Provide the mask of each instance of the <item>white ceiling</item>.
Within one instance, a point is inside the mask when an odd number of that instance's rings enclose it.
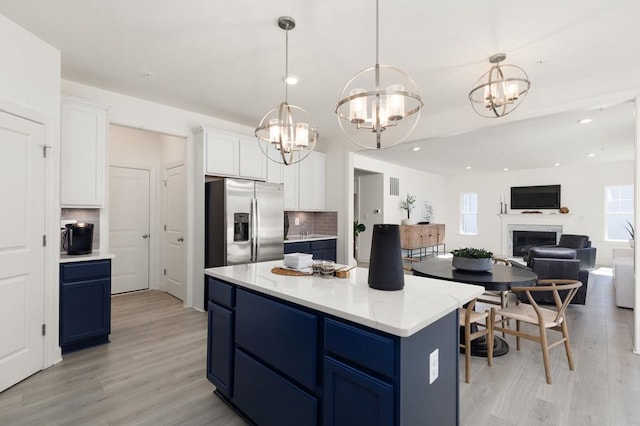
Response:
[[[400,67],[415,80],[425,103],[421,119],[409,143],[368,155],[445,175],[463,173],[466,165],[477,171],[546,167],[590,161],[633,159],[632,105],[608,108],[638,92],[640,85],[640,3],[635,0],[540,0],[533,2],[486,0],[426,2],[422,0],[380,0],[380,63]],[[343,143],[356,150],[341,134],[334,111],[339,92],[353,74],[375,63],[375,0],[333,0],[313,1],[279,0],[240,0],[223,2],[207,0],[0,0],[0,13],[61,50],[63,78],[255,127],[265,113],[284,99],[284,33],[276,24],[279,15],[294,16],[298,25],[289,35],[289,71],[300,78],[300,83],[289,90],[289,101],[307,110],[320,130],[319,151],[327,143]],[[516,111],[503,119],[486,119],[475,115],[466,98],[475,81],[489,68],[488,57],[496,52],[507,52],[507,61],[525,68],[533,84],[530,93]],[[589,112],[595,120],[588,126],[577,126],[575,122]],[[425,147],[418,153],[406,150],[417,141]],[[599,156],[586,157],[590,151]]]

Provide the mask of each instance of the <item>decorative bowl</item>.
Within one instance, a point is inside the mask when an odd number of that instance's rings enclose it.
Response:
[[[493,262],[491,258],[470,258],[454,256],[452,259],[452,266],[457,269],[466,271],[470,271],[483,272],[492,270],[493,266]]]

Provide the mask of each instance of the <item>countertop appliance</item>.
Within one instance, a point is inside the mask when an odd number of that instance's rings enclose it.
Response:
[[[68,255],[80,255],[92,253],[93,233],[94,224],[90,223],[69,223],[65,225],[65,230],[63,234],[63,249],[65,249]]]
[[[283,223],[284,205],[283,185],[248,180],[225,178],[205,183],[205,268],[283,259],[283,243],[284,227]]]

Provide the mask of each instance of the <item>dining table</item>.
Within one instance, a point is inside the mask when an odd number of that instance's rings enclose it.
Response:
[[[527,268],[518,265],[512,266],[499,263],[492,265],[492,269],[488,271],[472,271],[457,269],[452,266],[451,259],[434,258],[412,264],[412,271],[413,275],[450,281],[479,285],[483,286],[488,291],[510,291],[512,287],[535,286],[538,277],[536,273]],[[487,344],[486,339],[480,338],[471,342],[471,355],[487,357]],[[494,335],[493,356],[502,356],[509,352],[509,345],[503,338]]]

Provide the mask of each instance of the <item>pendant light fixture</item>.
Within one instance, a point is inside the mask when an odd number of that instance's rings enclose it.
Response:
[[[506,54],[502,53],[491,55],[489,61],[492,65],[488,72],[481,76],[469,94],[469,99],[474,110],[478,114],[484,117],[491,118],[498,118],[506,115],[513,111],[521,102],[528,92],[531,84],[526,73],[521,67],[514,65],[500,65],[506,58]]]
[[[269,160],[286,165],[297,163],[307,157],[314,148],[319,136],[315,125],[311,123],[309,115],[304,109],[288,103],[288,84],[289,79],[288,68],[288,32],[295,28],[295,21],[292,17],[284,16],[278,19],[278,26],[285,31],[286,52],[285,57],[285,99],[279,106],[272,109],[263,117],[259,125],[255,130],[255,134],[258,139],[258,143],[263,153]]]
[[[341,129],[350,140],[361,147],[368,149],[380,149],[395,145],[403,141],[412,133],[418,122],[423,103],[414,81],[407,74],[395,67],[379,64],[379,0],[376,0],[376,64],[359,72],[347,82],[341,93],[335,112]]]

